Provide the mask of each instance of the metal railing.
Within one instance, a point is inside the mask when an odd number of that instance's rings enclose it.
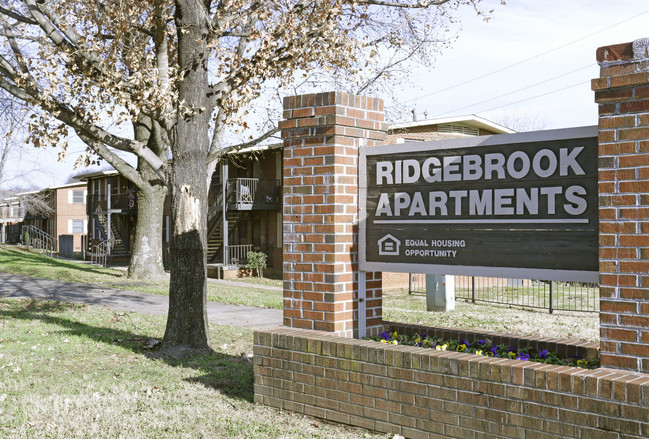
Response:
[[[589,312],[599,312],[599,286],[595,284],[524,279],[464,276],[455,276],[455,298],[473,302],[484,302],[532,308],[546,309],[551,313],[555,310]],[[417,274],[411,274],[409,293],[426,292],[425,275]]]
[[[108,249],[108,245],[107,241],[103,241],[99,244],[93,245],[90,254],[90,263],[100,265],[106,267],[107,263]]]
[[[115,246],[119,246],[123,242],[119,239],[112,239],[108,240],[103,240],[98,244],[92,246],[92,250],[90,253],[90,259],[92,264],[97,264],[106,267],[107,265],[108,256],[110,255],[112,250]]]
[[[257,190],[259,179],[253,178],[237,178],[235,181],[235,202],[238,204],[253,204]]]
[[[100,212],[110,210],[137,210],[137,192],[128,190],[128,192],[111,194],[111,196],[106,195],[92,194],[87,194],[87,213],[90,214],[94,212]]]
[[[0,207],[0,218],[6,222],[19,222],[23,220],[26,212],[24,208],[20,207],[11,206],[11,208],[7,207]]]
[[[228,203],[234,203],[240,206],[251,206],[258,203],[263,204],[275,204],[280,203],[282,193],[280,180],[251,178],[239,178],[228,180],[227,195]]]
[[[247,265],[247,254],[249,251],[253,251],[253,244],[247,245],[230,245],[226,247],[224,265],[228,267],[239,267]]]
[[[48,234],[42,230],[32,225],[24,225],[22,228],[21,233],[25,245],[30,245],[34,248],[48,254],[51,258],[57,250],[57,243],[56,238]]]

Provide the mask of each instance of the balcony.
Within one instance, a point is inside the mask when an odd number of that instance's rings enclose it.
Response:
[[[280,210],[282,201],[282,188],[280,180],[274,180],[250,178],[237,178],[228,180],[227,193],[228,208],[231,210]]]
[[[90,214],[98,212],[105,212],[109,210],[121,213],[135,213],[137,210],[137,193],[134,191],[128,191],[124,193],[111,194],[109,198],[108,195],[88,194],[87,199],[87,213]]]
[[[4,209],[4,210],[0,208],[0,222],[7,223],[18,222],[22,222],[25,216],[25,212],[24,208],[12,206],[11,209]]]

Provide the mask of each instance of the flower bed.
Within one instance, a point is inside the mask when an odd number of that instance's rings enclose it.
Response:
[[[517,349],[512,346],[494,343],[490,338],[481,338],[470,341],[466,339],[457,340],[451,339],[444,339],[424,333],[415,333],[411,335],[384,331],[378,336],[368,338],[372,340],[390,344],[399,344],[443,351],[454,351],[484,356],[524,361],[532,361],[547,364],[578,367],[590,369],[594,369],[600,366],[599,358],[581,358],[575,355],[568,358],[562,358],[554,352],[550,352],[546,349],[536,350],[529,346]]]

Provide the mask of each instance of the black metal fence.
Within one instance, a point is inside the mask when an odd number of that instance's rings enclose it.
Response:
[[[599,288],[597,284],[519,279],[467,276],[455,276],[455,300],[464,300],[472,302],[485,302],[525,307],[548,309],[551,314],[555,310],[593,312],[599,312]],[[425,275],[421,274],[410,274],[409,293],[426,293]]]

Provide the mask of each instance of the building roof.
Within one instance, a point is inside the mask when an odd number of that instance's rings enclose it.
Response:
[[[83,173],[78,174],[74,177],[83,181],[96,177],[109,176],[113,176],[118,174],[117,170],[111,169],[107,169],[103,170],[94,170]]]
[[[435,125],[454,124],[465,124],[473,127],[490,131],[496,134],[508,134],[515,133],[516,131],[508,128],[496,123],[475,115],[470,115],[466,116],[458,116],[425,120],[391,124],[388,129],[392,131],[399,129],[406,129],[418,127],[422,127]]]
[[[18,192],[17,196],[26,195],[36,194],[44,191],[51,190],[63,189],[71,187],[79,187],[86,186],[85,182],[80,181],[75,183],[70,183],[63,185],[48,187],[38,190],[30,191],[19,193]]]

